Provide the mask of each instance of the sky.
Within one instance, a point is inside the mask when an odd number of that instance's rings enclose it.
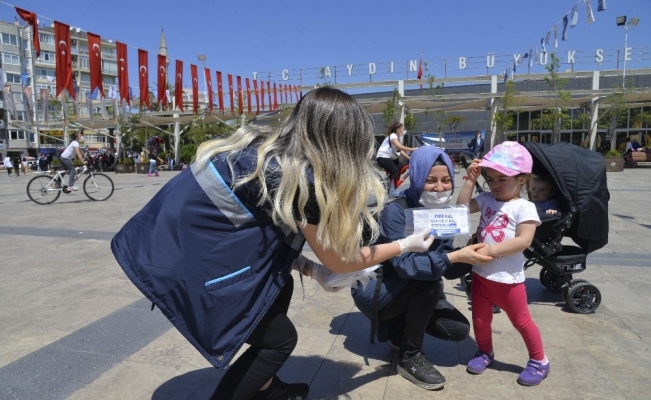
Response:
[[[425,76],[499,74],[513,65],[513,54],[523,54],[540,45],[540,41],[579,0],[423,0],[397,1],[329,0],[222,1],[208,0],[86,0],[13,0],[8,3],[37,13],[42,24],[56,20],[129,45],[129,61],[132,86],[137,85],[137,48],[149,50],[149,65],[154,65],[162,27],[165,33],[172,70],[176,58],[184,61],[186,87],[190,80],[189,63],[203,66],[196,56],[206,54],[205,66],[215,71],[252,78],[253,71],[272,77],[272,81],[282,82],[282,71],[286,68],[290,84],[314,84],[323,80],[334,83],[335,77],[319,77],[320,69],[328,65],[332,76],[336,66],[337,82],[415,78],[416,72],[408,73],[408,61],[419,59],[421,50],[426,64]],[[568,30],[568,41],[560,41],[562,24],[559,25],[559,46],[556,50],[563,63],[561,70],[571,69],[566,52],[576,50],[574,70],[587,70],[615,67],[616,51],[624,47],[624,29],[615,25],[615,17],[622,15],[640,18],[639,27],[628,30],[628,46],[635,48],[626,68],[651,68],[651,0],[606,0],[607,10],[597,13],[597,0],[591,0],[595,21],[587,26],[585,4],[580,0],[578,26]],[[11,22],[17,13],[3,2],[0,6],[0,19]],[[604,48],[603,67],[597,67],[594,52]],[[497,59],[493,68],[486,68],[486,53],[494,53]],[[466,57],[467,70],[459,70],[459,57]],[[346,77],[348,64],[356,71],[353,77]],[[377,73],[371,76],[369,63],[376,63]],[[534,65],[530,72],[545,72],[542,66]],[[394,74],[388,75],[390,61],[394,61]],[[517,73],[526,72],[526,63],[518,67]]]

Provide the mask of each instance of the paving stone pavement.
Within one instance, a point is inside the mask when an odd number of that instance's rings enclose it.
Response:
[[[45,206],[33,204],[26,196],[26,183],[31,176],[10,177],[0,170],[0,399],[207,399],[223,373],[213,368],[193,349],[158,311],[150,311],[150,304],[128,280],[113,258],[108,245],[113,234],[177,172],[165,172],[158,179],[134,174],[110,174],[117,188],[112,198],[104,202],[92,202],[81,191],[61,196],[55,204]],[[611,198],[609,208],[609,245],[589,256],[587,270],[579,275],[599,287],[604,299],[595,314],[581,315],[568,311],[559,294],[550,293],[538,281],[539,266],[528,269],[526,283],[531,312],[540,329],[552,369],[548,378],[538,387],[521,387],[515,380],[528,359],[524,343],[503,313],[495,315],[493,327],[496,363],[480,377],[467,374],[464,367],[477,348],[473,336],[460,343],[450,343],[426,337],[424,348],[427,356],[448,379],[444,390],[432,392],[420,389],[396,373],[397,354],[386,344],[369,344],[369,321],[357,311],[347,290],[329,294],[308,278],[303,288],[297,283],[289,313],[299,332],[298,346],[279,374],[283,380],[310,383],[310,399],[510,399],[517,398],[544,399],[648,399],[651,392],[651,253],[651,214],[648,203],[651,192],[651,168],[639,168],[608,174]],[[448,299],[470,319],[469,303],[457,280],[444,282]],[[304,254],[314,257],[308,248]]]

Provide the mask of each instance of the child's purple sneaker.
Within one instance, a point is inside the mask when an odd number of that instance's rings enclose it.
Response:
[[[519,376],[517,380],[518,383],[525,386],[535,386],[539,384],[546,378],[550,371],[550,364],[548,363],[545,365],[533,360],[529,360],[525,369]]]
[[[494,359],[494,355],[487,354],[480,351],[476,353],[474,357],[468,363],[467,368],[467,372],[475,375],[482,374],[485,370],[487,368],[493,363]]]

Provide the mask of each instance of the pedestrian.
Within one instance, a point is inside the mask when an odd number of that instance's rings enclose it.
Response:
[[[374,124],[369,114],[348,94],[327,86],[310,91],[298,103],[289,117],[278,128],[242,127],[229,137],[203,143],[198,149],[195,162],[187,169],[170,180],[113,238],[111,246],[118,263],[133,282],[170,320],[189,341],[217,368],[228,367],[211,399],[304,399],[309,390],[308,384],[286,384],[275,375],[291,354],[298,340],[296,330],[286,314],[293,291],[292,268],[306,240],[318,259],[332,271],[339,273],[361,270],[410,251],[426,251],[434,240],[426,230],[394,242],[368,246],[378,237],[379,227],[366,200],[373,195],[381,204],[385,198],[383,183],[372,161]],[[231,364],[233,358],[245,342],[251,345]],[[364,240],[363,231],[368,231],[369,240]]]
[[[467,179],[460,192],[457,203],[469,205],[470,213],[481,212],[477,235],[479,242],[488,245],[476,252],[494,257],[493,261],[473,267],[471,293],[472,318],[475,337],[479,350],[466,366],[469,374],[482,374],[494,361],[491,326],[494,304],[505,311],[511,322],[523,338],[529,354],[529,362],[517,379],[518,383],[527,386],[537,385],[549,374],[550,364],[544,352],[541,335],[529,312],[523,267],[526,259],[522,252],[530,246],[540,220],[534,204],[520,197],[523,188],[530,179],[533,163],[532,157],[525,147],[516,142],[506,141],[496,146],[484,156],[483,160],[473,160],[467,171]],[[487,168],[487,180],[490,189],[471,199],[475,182],[481,174],[481,167]]]
[[[26,176],[28,175],[28,170],[29,166],[26,157],[22,157],[21,167],[22,167],[23,174]]]
[[[20,157],[16,156],[15,156],[12,161],[12,162],[16,176],[20,176],[20,172],[22,164],[21,161]]]
[[[38,165],[41,172],[47,172],[49,169],[49,165],[48,160],[44,153],[42,153],[39,159]]]
[[[12,177],[12,172],[13,164],[11,158],[12,157],[6,156],[4,159],[4,166],[8,173],[9,177]]]
[[[156,149],[154,149],[149,152],[149,171],[147,176],[150,177],[154,176],[158,177],[159,175],[157,167],[157,162],[158,158]]]
[[[170,171],[172,171],[174,167],[174,159],[171,153],[168,156],[168,166]]]

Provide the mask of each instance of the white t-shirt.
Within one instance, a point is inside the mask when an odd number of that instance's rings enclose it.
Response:
[[[541,223],[535,206],[532,202],[522,198],[506,202],[497,201],[490,192],[483,192],[475,198],[481,210],[481,215],[477,233],[479,243],[490,245],[498,244],[515,237],[517,224],[528,221],[534,221],[538,227]],[[523,268],[526,258],[523,252],[499,258],[480,266],[474,266],[472,271],[487,279],[498,282],[511,284],[525,282],[525,277]]]
[[[376,154],[376,158],[389,158],[396,159],[400,152],[395,146],[392,142],[393,139],[398,139],[402,143],[400,139],[396,133],[392,133],[387,137],[386,137],[380,146]]]
[[[71,159],[76,155],[74,148],[78,148],[80,147],[79,143],[75,140],[73,140],[64,151],[61,155],[62,158]]]

